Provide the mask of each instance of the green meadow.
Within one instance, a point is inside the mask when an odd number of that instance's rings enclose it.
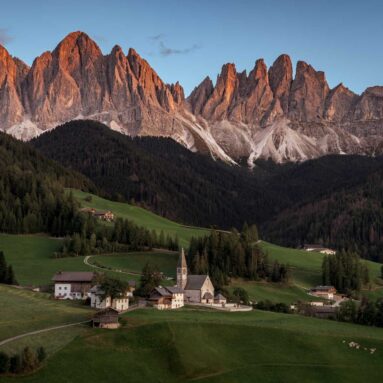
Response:
[[[92,194],[73,189],[69,189],[80,203],[82,207],[88,207],[100,210],[110,210],[118,217],[130,220],[140,226],[146,227],[147,229],[154,230],[159,234],[163,229],[164,235],[168,234],[173,237],[177,235],[181,246],[188,247],[190,239],[193,237],[202,236],[209,233],[209,229],[185,226],[174,222],[153,213],[145,209],[125,203],[111,201]],[[92,198],[90,202],[85,200],[86,196],[91,196]]]
[[[174,277],[178,257],[177,253],[165,251],[137,252],[118,254],[113,254],[92,256],[89,260],[91,264],[101,266],[101,270],[84,264],[84,256],[55,259],[51,256],[61,245],[61,240],[42,235],[18,235],[0,234],[0,249],[5,252],[7,262],[13,265],[18,282],[22,285],[37,286],[50,284],[52,276],[59,271],[94,271],[103,272],[112,277],[128,280],[137,280],[144,265],[148,262],[155,264],[166,276]],[[323,254],[309,253],[299,250],[281,247],[262,241],[259,245],[269,253],[270,258],[290,265],[292,275],[291,282],[287,285],[239,280],[233,280],[229,288],[242,287],[248,291],[251,300],[263,300],[268,299],[274,302],[294,303],[299,300],[316,300],[305,292],[310,287],[321,283],[321,265]],[[371,289],[362,292],[373,299],[383,296],[383,281],[378,278],[380,271],[380,265],[375,263],[366,261],[370,270],[371,280]],[[117,272],[112,270],[118,270],[123,272]]]
[[[41,369],[29,376],[1,378],[1,382],[53,383],[102,382],[183,382],[187,381],[224,383],[229,382],[360,382],[379,381],[383,375],[383,329],[292,315],[258,311],[242,313],[228,313],[189,308],[174,311],[162,312],[151,309],[142,309],[124,314],[127,326],[114,331],[95,329],[80,324],[24,337],[1,346],[0,350],[12,354],[27,346],[34,348],[45,346],[49,357]],[[158,251],[98,255],[88,258],[88,262],[96,268],[84,263],[85,257],[55,259],[51,256],[61,245],[61,240],[42,235],[12,235],[0,234],[0,249],[5,252],[7,262],[13,265],[17,279],[23,285],[47,285],[56,271],[99,271],[118,278],[138,280],[140,271],[147,261],[154,264],[167,276],[174,277],[178,254],[174,252]],[[89,319],[94,311],[78,302],[54,301],[46,294],[0,285],[0,340],[38,330]],[[292,303],[301,300],[314,300],[306,293],[306,289],[321,282],[321,266],[323,255],[285,248],[261,241],[260,246],[274,259],[290,265],[292,277],[289,285],[239,280],[232,280],[229,289],[244,287],[252,300],[270,300],[276,302]],[[93,196],[91,206],[100,209],[109,209],[119,216],[131,219],[138,224],[172,235],[176,233],[186,247],[191,236],[207,233],[206,229],[188,228],[157,216],[143,209],[125,204],[112,202]],[[371,289],[363,293],[375,298],[382,295],[383,289],[380,275],[380,265],[367,261],[371,276]],[[75,191],[75,197],[83,203],[88,194]],[[348,346],[350,340],[361,344],[359,351]],[[370,348],[378,349],[374,354],[369,353]]]
[[[4,382],[49,382],[68,383],[87,382],[102,383],[126,381],[131,382],[234,382],[242,383],[258,381],[263,382],[359,382],[380,381],[383,371],[383,330],[379,329],[292,315],[255,311],[246,313],[226,313],[188,309],[166,312],[160,312],[153,309],[143,309],[123,315],[129,325],[118,330],[92,330],[76,336],[70,343],[50,357],[43,368],[31,376],[15,378],[3,378]],[[358,342],[362,347],[358,351],[347,346],[350,341]],[[374,354],[369,353],[370,348],[378,349]]]
[[[1,309],[0,324],[0,341],[19,335],[52,327],[89,320],[91,318],[92,312],[89,307],[83,305],[79,302],[75,302],[57,301],[50,298],[48,294],[34,292],[15,287],[0,285],[0,305]],[[42,345],[46,347],[48,353],[51,354],[59,349],[85,330],[84,324],[78,326],[55,330],[50,332],[28,336],[0,346],[0,351],[5,351],[11,353],[18,351],[27,345],[34,347]]]

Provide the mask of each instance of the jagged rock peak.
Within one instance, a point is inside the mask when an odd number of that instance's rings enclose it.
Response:
[[[122,50],[121,46],[120,46],[116,44],[112,49],[111,52],[112,55],[123,54],[123,50]]]
[[[213,82],[208,75],[191,93],[187,99],[191,110],[194,114],[199,115],[201,114],[203,106],[205,105],[208,99],[211,95],[214,89]]]
[[[267,70],[267,67],[264,61],[265,60],[261,58],[257,60],[256,61],[254,68],[249,74],[249,79],[252,80],[264,79],[267,83],[269,82]]]
[[[97,56],[102,55],[102,53],[99,47],[96,42],[89,37],[86,33],[79,31],[73,32],[67,35],[57,46],[54,51],[58,53],[65,52],[70,52],[74,49],[78,49],[79,51],[83,51]]]
[[[330,90],[325,77],[324,72],[315,70],[312,66],[303,61],[297,61],[296,75],[290,90],[289,107],[289,117],[295,120],[308,122],[321,120],[323,118],[325,102],[327,96]]]
[[[184,91],[182,86],[180,85],[178,81],[174,84],[167,85],[170,91],[175,102],[175,103],[180,104],[185,100]]]
[[[290,57],[285,54],[281,54],[275,61],[269,70],[269,83],[275,98],[279,100],[282,108],[286,114],[288,110],[288,102],[290,90],[291,85],[293,77],[292,63]]]

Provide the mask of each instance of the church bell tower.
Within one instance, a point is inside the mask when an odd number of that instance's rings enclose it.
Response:
[[[185,256],[184,249],[182,248],[177,267],[177,287],[184,289],[187,283],[187,265]]]

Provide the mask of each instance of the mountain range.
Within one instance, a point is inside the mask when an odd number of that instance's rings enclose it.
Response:
[[[45,52],[35,59],[31,67],[11,55],[0,45],[0,129],[22,140],[28,140],[67,121],[84,118],[97,120],[106,124],[112,129],[128,135],[157,136],[170,137],[192,151],[211,154],[215,158],[231,163],[237,163],[245,160],[252,167],[256,159],[271,159],[276,162],[301,161],[329,154],[360,154],[374,156],[383,152],[383,87],[377,86],[368,88],[359,96],[340,84],[331,90],[324,74],[303,61],[298,61],[294,77],[290,56],[280,55],[268,70],[262,58],[256,61],[254,69],[249,72],[237,72],[234,64],[225,64],[215,83],[207,76],[186,98],[181,84],[165,84],[151,66],[132,47],[126,56],[119,46],[115,46],[109,54],[104,55],[94,41],[83,32],[73,32],[64,38],[52,52]]]

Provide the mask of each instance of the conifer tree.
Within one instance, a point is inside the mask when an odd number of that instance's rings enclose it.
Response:
[[[7,266],[4,253],[2,252],[4,251],[0,251],[0,283],[6,283],[7,271]]]

